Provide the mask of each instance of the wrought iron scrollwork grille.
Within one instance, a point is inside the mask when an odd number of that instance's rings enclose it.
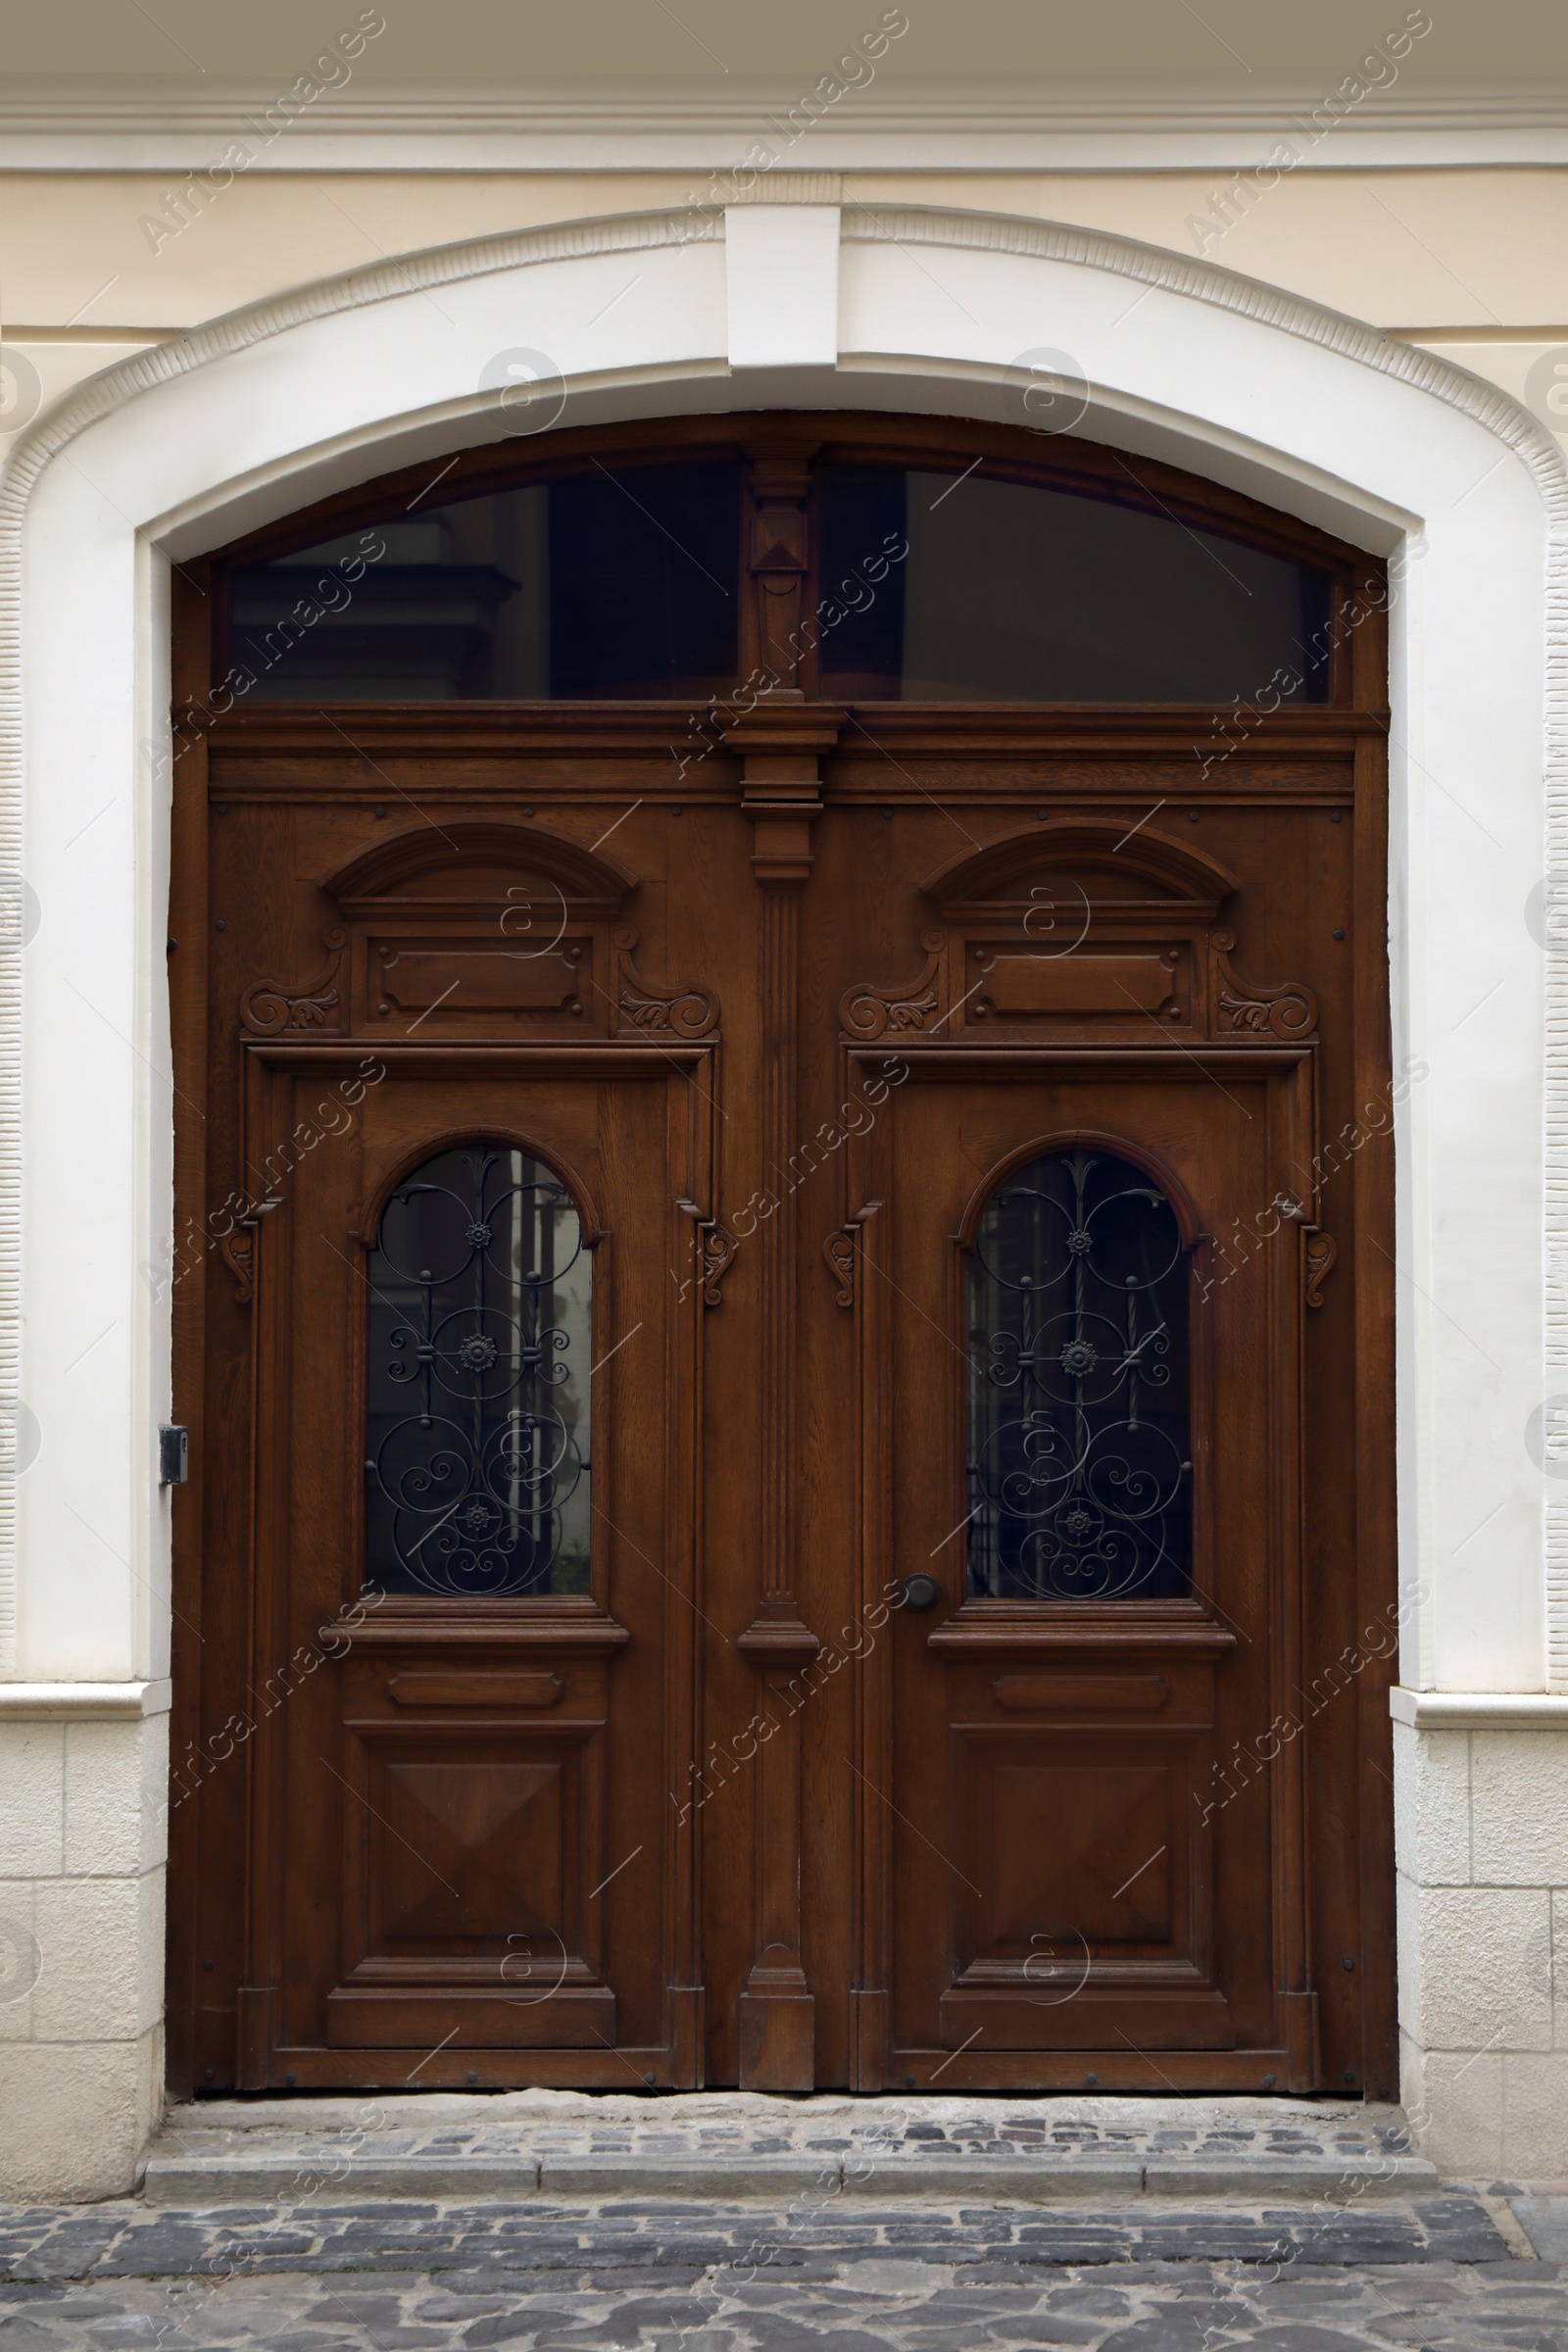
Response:
[[[1170,1201],[1141,1169],[1105,1151],[1078,1150],[1039,1158],[1005,1181],[986,1206],[976,1237],[968,1284],[968,1556],[970,1591],[977,1595],[1043,1600],[1168,1597],[1190,1592],[1192,1579],[1192,1481],[1188,1329],[1189,1266]]]
[[[590,1268],[572,1197],[548,1168],[518,1150],[483,1145],[435,1154],[399,1187],[385,1207],[369,1263],[366,1587],[382,1592],[490,1597],[588,1590]]]

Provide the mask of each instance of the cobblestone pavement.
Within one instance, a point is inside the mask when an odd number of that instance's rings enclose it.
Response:
[[[1240,2207],[1146,2199],[1120,2210],[845,2204],[786,2208],[623,2200],[595,2207],[370,2205],[188,2213],[135,2201],[0,2213],[0,2352],[82,2352],[142,2344],[167,2352],[265,2346],[273,2352],[404,2352],[418,2347],[642,2348],[642,2352],[948,2352],[950,2347],[1087,2346],[1094,2352],[1206,2352],[1251,2344],[1282,2352],[1356,2352],[1356,2348],[1568,2352],[1568,2264],[1523,2258],[1527,2242],[1507,2204],[1459,2192],[1376,2205]],[[1518,2201],[1532,2220],[1559,2200]]]
[[[943,2352],[973,2345],[1000,2352],[1046,2346],[1083,2346],[1094,2352],[1217,2352],[1227,2346],[1267,2346],[1270,2352],[1358,2352],[1358,2348],[1469,2352],[1512,2346],[1551,2352],[1568,2345],[1568,2274],[1544,2262],[1356,2264],[1151,2262],[1043,2268],[1004,2258],[943,2262],[882,2252],[850,2261],[806,2256],[787,2266],[682,2265],[525,2274],[488,2269],[426,2273],[241,2276],[221,2281],[122,2279],[18,2284],[0,2290],[0,2346],[7,2352],[95,2352],[96,2347],[154,2346],[163,2352],[219,2352],[220,2347],[264,2347],[276,2352],[399,2352],[416,2347],[526,2347],[541,2352],[620,2346],[659,2352]]]

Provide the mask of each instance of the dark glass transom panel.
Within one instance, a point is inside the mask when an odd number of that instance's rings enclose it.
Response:
[[[1192,1584],[1192,1483],[1188,1336],[1189,1265],[1171,1203],[1142,1170],[1107,1152],[1085,1149],[1040,1157],[1005,1181],[987,1204],[976,1235],[968,1278],[968,1556],[970,1592],[977,1596],[1047,1601],[1143,1599],[1186,1594]]]
[[[1054,488],[987,477],[983,462],[974,471],[828,467],[821,488],[822,695],[833,700],[1244,703],[1325,700],[1329,692],[1330,576],[1161,513]],[[908,553],[880,578],[879,558],[903,542]]]
[[[740,468],[723,462],[589,467],[580,474],[392,515],[365,528],[232,576],[231,650],[236,691],[252,701],[706,698],[734,686],[738,663]]]
[[[588,1591],[591,1268],[572,1197],[549,1169],[519,1150],[480,1144],[428,1158],[391,1197],[368,1264],[366,1586],[372,1591],[468,1597]]]

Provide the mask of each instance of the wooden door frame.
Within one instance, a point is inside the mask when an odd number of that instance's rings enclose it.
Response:
[[[1381,564],[1308,526],[1162,464],[1009,428],[943,418],[810,416],[686,418],[564,432],[498,457],[495,445],[464,453],[443,482],[446,497],[547,473],[594,454],[608,460],[745,452],[753,485],[744,511],[742,673],[759,672],[780,641],[778,582],[786,619],[808,609],[812,563],[767,571],[763,540],[809,530],[811,459],[861,456],[913,464],[984,458],[1008,478],[1059,483],[1327,564],[1338,583],[1331,702],[1249,712],[1235,754],[1290,763],[1322,756],[1353,757],[1355,907],[1353,1082],[1356,1102],[1371,1103],[1389,1081],[1387,586]],[[335,535],[427,485],[423,467],[408,468],[319,503],[175,572],[173,605],[175,737],[171,899],[171,1007],[175,1064],[175,1235],[203,1231],[212,1180],[207,1154],[210,760],[245,749],[310,762],[343,758],[326,725],[286,706],[216,707],[215,645],[221,670],[225,568]],[[709,788],[725,787],[757,821],[759,873],[772,865],[776,971],[789,970],[790,860],[808,862],[829,743],[861,723],[810,701],[710,712],[671,706],[356,706],[355,730],[368,760],[397,742],[465,754],[548,755],[573,743],[651,751],[686,723],[702,743]],[[168,1980],[169,2080],[175,2096],[197,2089],[193,2024],[203,1970],[196,1946],[197,1769],[180,1777],[203,1733],[196,1652],[204,1637],[206,1247],[195,1250],[173,1288],[173,1412],[192,1432],[192,1476],[173,1507],[174,1690]],[[1092,766],[1157,757],[1199,765],[1226,756],[1236,712],[1180,707],[979,706],[963,711],[909,704],[866,706],[878,743],[897,757],[981,752],[1074,756]],[[1357,1623],[1370,1624],[1395,1601],[1394,1200],[1392,1136],[1374,1136],[1354,1152],[1354,1221],[1364,1240],[1356,1272]],[[1393,1659],[1373,1658],[1357,1676],[1363,2082],[1367,2096],[1396,2095],[1393,1805],[1386,1777]],[[788,1583],[774,1578],[762,1654],[779,1666],[814,1637],[793,1619]],[[770,1885],[793,1878],[787,1787]],[[788,1343],[790,1270],[780,1261],[772,1281]],[[783,681],[812,694],[808,655]],[[871,1475],[860,1505],[873,1524],[881,1505]],[[803,1997],[794,1985],[759,1987],[786,2005]],[[798,2040],[783,2066],[798,2073]],[[875,2002],[862,1984],[851,2004]]]

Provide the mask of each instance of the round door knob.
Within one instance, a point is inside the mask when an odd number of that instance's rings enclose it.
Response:
[[[929,1575],[921,1573],[908,1577],[904,1584],[901,1597],[904,1608],[915,1612],[923,1612],[932,1608],[941,1597],[941,1588],[937,1580]]]

